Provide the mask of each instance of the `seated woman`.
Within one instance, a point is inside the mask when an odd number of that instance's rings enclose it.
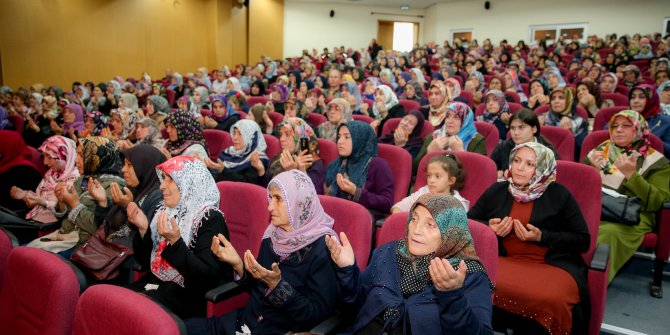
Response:
[[[139,118],[138,114],[127,108],[120,108],[111,111],[112,119],[111,118],[112,130],[107,137],[115,141],[120,148],[123,149],[129,148],[135,140],[134,135],[135,126]],[[107,133],[103,131],[102,134]]]
[[[376,133],[377,137],[381,137],[381,134],[383,126],[390,118],[402,117],[406,114],[403,106],[399,104],[399,102],[393,90],[388,85],[380,85],[375,92],[375,102],[373,106],[372,113],[374,119],[370,125]]]
[[[587,334],[590,307],[587,283],[587,268],[581,254],[589,249],[590,237],[588,227],[577,203],[569,191],[563,186],[555,182],[556,176],[556,163],[552,151],[537,142],[528,142],[515,146],[510,155],[510,168],[506,174],[507,180],[491,185],[468,212],[468,217],[486,224],[497,234],[499,252],[494,315],[494,328],[513,328],[515,334]]]
[[[379,143],[392,144],[403,148],[409,152],[413,158],[417,155],[423,143],[423,139],[421,136],[425,120],[422,113],[416,110],[410,112],[402,118],[394,132],[384,135],[379,138]]]
[[[429,88],[428,102],[428,106],[422,106],[421,110],[425,117],[433,126],[438,128],[443,125],[447,113],[446,111],[449,104],[450,98],[448,87],[447,85],[440,82],[436,82]],[[452,94],[460,94],[460,84],[455,87],[456,92]],[[457,81],[451,77],[451,80]]]
[[[270,101],[273,105],[275,111],[283,115],[284,113],[284,104],[289,98],[289,92],[287,86],[282,83],[275,83],[271,88]]]
[[[347,199],[357,202],[367,208],[383,213],[388,213],[393,203],[394,187],[394,180],[390,168],[385,160],[377,156],[377,139],[372,129],[367,123],[359,121],[351,121],[338,126],[337,146],[339,157],[328,165],[326,172],[325,194]]]
[[[426,168],[426,175],[427,181],[426,185],[394,205],[391,209],[391,213],[404,212],[409,212],[411,207],[419,198],[425,194],[440,194],[453,196],[461,202],[466,211],[469,209],[470,202],[466,199],[462,197],[458,191],[463,188],[467,173],[463,168],[460,159],[455,155],[448,153],[447,154],[433,157],[430,159]]]
[[[469,75],[468,79],[464,85],[464,90],[471,92],[473,95],[473,100],[472,102],[474,106],[479,105],[483,97],[483,93],[485,88],[485,80],[482,74],[478,71],[472,71]]]
[[[491,323],[491,291],[493,287],[484,267],[475,252],[474,245],[468,226],[466,213],[458,199],[447,195],[424,194],[411,206],[405,238],[377,247],[366,270],[361,274],[356,262],[353,250],[345,234],[340,234],[341,246],[334,237],[326,236],[326,242],[336,269],[342,299],[358,312],[353,325],[346,333],[355,334],[493,334]]]
[[[485,105],[484,114],[477,117],[477,121],[481,121],[486,122],[495,126],[499,133],[499,141],[504,141],[507,137],[508,127],[511,116],[509,104],[506,100],[503,92],[499,90],[489,90],[485,96]]]
[[[85,121],[83,112],[83,108],[77,104],[69,104],[65,106],[62,114],[63,120],[62,128],[55,127],[52,125],[52,128],[56,134],[61,134],[74,140],[76,140],[79,135],[79,132],[85,131]],[[50,122],[53,124],[55,122]]]
[[[23,190],[35,190],[40,183],[42,177],[37,167],[32,160],[32,155],[21,136],[18,132],[11,130],[0,130],[0,206],[15,212],[20,216],[24,216],[31,206],[28,203],[32,201],[32,197],[27,199],[21,197],[12,190],[16,188]],[[0,223],[4,222],[3,218]]]
[[[214,95],[210,97],[212,116],[204,116],[204,128],[209,129],[216,129],[228,132],[230,131],[231,126],[240,120],[240,116],[234,108],[228,104],[228,100],[225,95]]]
[[[318,141],[312,128],[302,119],[295,117],[290,117],[283,120],[277,127],[279,134],[279,141],[281,146],[282,152],[275,156],[270,166],[270,177],[274,177],[282,172],[294,169],[298,169],[306,173],[310,178],[315,186],[317,194],[323,194],[323,188],[325,176],[325,168],[323,160],[318,155],[319,150]],[[307,147],[302,147],[303,144],[307,144]]]
[[[576,94],[578,105],[584,108],[589,113],[590,117],[594,117],[599,112],[601,108],[608,107],[603,102],[600,94],[600,90],[596,83],[589,81],[582,81],[577,85],[576,90]]]
[[[168,140],[165,144],[165,149],[163,153],[168,157],[181,156],[189,156],[194,157],[198,155],[201,157],[207,157],[208,155],[206,144],[200,123],[186,111],[178,110],[169,115],[164,121],[168,136]]]
[[[421,160],[427,153],[440,150],[463,151],[474,152],[486,155],[485,139],[482,135],[478,134],[474,122],[474,114],[470,108],[466,104],[459,102],[455,102],[448,105],[443,127],[438,129],[431,135],[427,136],[419,153],[413,160],[413,171],[416,171]]]
[[[265,96],[266,94],[265,90],[265,86],[261,80],[255,80],[251,85],[250,92],[249,96]]]
[[[660,138],[663,143],[665,158],[670,157],[670,116],[661,113],[660,102],[659,96],[653,86],[646,84],[641,84],[632,88],[629,94],[629,98],[630,108],[643,116],[649,127],[649,131]]]
[[[230,241],[220,234],[211,241],[212,252],[223,262],[229,264],[240,278],[238,282],[249,289],[251,297],[246,307],[233,311],[218,318],[200,319],[190,319],[185,322],[189,335],[210,334],[238,334],[242,333],[265,334],[284,334],[291,331],[306,331],[333,314],[337,300],[337,282],[323,236],[337,236],[332,228],[335,221],[323,211],[311,180],[304,172],[294,169],[279,174],[269,183],[268,193],[271,222],[263,236],[257,260],[248,249],[241,258]]]
[[[558,87],[551,92],[550,97],[550,110],[540,116],[540,123],[546,126],[550,126],[561,127],[571,131],[575,139],[575,157],[579,157],[580,150],[584,139],[588,133],[588,120],[577,114],[573,93],[571,89],[564,87]]]
[[[421,106],[428,104],[428,100],[424,97],[423,93],[423,89],[419,83],[415,81],[410,80],[404,87],[404,91],[399,97],[399,99],[409,100],[417,102]]]
[[[549,89],[543,78],[537,78],[530,81],[529,86],[529,94],[528,101],[524,102],[523,106],[531,110],[535,110],[539,106],[549,103],[550,100],[548,95],[549,93]]]
[[[182,318],[206,316],[206,301],[204,295],[209,290],[232,279],[232,272],[230,267],[218,262],[210,250],[211,241],[218,234],[229,235],[223,214],[219,210],[220,194],[213,178],[203,163],[192,157],[180,156],[172,158],[156,167],[163,198],[150,222],[138,203],[132,202],[127,205],[128,221],[137,226],[138,232],[135,236],[133,245],[136,260],[151,271],[129,287],[134,290],[142,293],[154,299]]]
[[[261,104],[257,104],[250,109],[247,115],[246,119],[256,122],[261,130],[263,134],[272,134],[274,129],[273,123],[268,113],[269,108],[275,108],[273,107],[268,107],[274,105],[270,102],[268,102],[266,107]]]
[[[610,244],[610,264],[609,281],[611,282],[621,268],[629,259],[641,244],[645,233],[653,231],[656,223],[656,213],[670,197],[670,190],[668,186],[670,181],[670,167],[668,160],[661,154],[650,146],[648,136],[648,125],[640,114],[633,110],[620,111],[612,117],[609,124],[610,139],[604,142],[590,152],[585,159],[585,163],[594,166],[601,174],[603,187],[628,196],[638,196],[642,201],[639,225],[631,226],[613,222],[602,221],[598,233],[598,242]]]
[[[352,120],[352,111],[348,101],[342,98],[335,98],[328,103],[326,116],[327,116],[328,121],[323,123],[317,127],[317,137],[337,142],[338,135],[338,131],[340,124],[346,123]]]
[[[147,98],[146,107],[146,112],[144,116],[153,119],[159,126],[161,130],[164,126],[163,120],[171,113],[171,109],[169,103],[167,99],[161,96],[156,95],[152,95]]]
[[[200,157],[212,172],[216,181],[237,181],[255,184],[263,186],[267,183],[266,174],[266,170],[269,166],[269,159],[265,152],[267,145],[259,127],[256,123],[250,120],[240,120],[231,127],[233,146],[224,149],[216,163],[209,159],[207,155]]]
[[[553,92],[556,88],[561,87],[566,87],[566,82],[562,76],[559,69],[556,67],[548,67],[543,73],[543,78],[546,82],[549,90]]]
[[[509,168],[509,159],[512,149],[517,145],[528,142],[536,142],[541,144],[553,151],[555,159],[559,158],[551,143],[545,139],[540,135],[541,126],[537,115],[529,109],[522,109],[513,114],[510,120],[510,126],[509,130],[510,138],[506,139],[495,147],[491,155],[491,159],[496,163],[498,174],[498,179],[502,179],[505,171]]]
[[[350,81],[346,81],[341,84],[340,93],[340,97],[348,101],[353,114],[360,114],[360,109],[362,104],[363,104],[360,92],[357,85],[353,82]]]
[[[103,188],[106,196],[104,201],[111,201],[111,184],[115,182],[121,187],[125,186],[125,182],[121,175],[122,163],[119,156],[119,150],[114,142],[104,137],[94,136],[78,139],[76,165],[80,175],[69,188],[65,181],[61,181],[56,184],[54,192],[58,200],[57,209],[54,213],[57,217],[64,217],[60,229],[33,241],[27,245],[56,253],[68,258],[75,246],[86,242],[97,230],[101,222],[95,221],[96,200],[92,195],[94,188]]]

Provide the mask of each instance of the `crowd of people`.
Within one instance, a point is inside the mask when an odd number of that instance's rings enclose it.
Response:
[[[614,35],[588,37],[585,44],[560,38],[549,45],[546,40],[532,45],[457,40],[415,47],[409,54],[384,49],[374,40],[360,51],[338,47],[282,60],[262,59],[260,63],[209,70],[203,67],[185,75],[167,68],[163,78],[155,80],[146,72],[139,79],[118,77],[104,83],[75,82],[69,91],[37,83],[27,88],[0,87],[0,225],[10,224],[25,244],[79,260],[82,246],[99,236],[132,249],[132,255],[107,277],[79,262],[91,281],[123,284],[154,299],[185,320],[191,334],[277,333],[307,330],[349,305],[356,315],[348,329],[350,333],[490,334],[495,329],[514,329],[516,334],[586,334],[590,317],[587,270],[581,254],[590,248],[590,232],[573,194],[556,181],[556,159],[582,161],[600,172],[604,191],[641,198],[643,209],[636,224],[601,221],[597,241],[610,245],[610,283],[641,244],[644,234],[656,229],[655,214],[670,197],[670,37]],[[365,270],[359,268],[347,236],[333,231],[334,222],[318,201],[320,193],[364,205],[377,218],[400,212],[410,212],[404,239],[376,247]],[[246,182],[267,188],[270,221],[258,251],[237,250],[219,204],[218,181]],[[412,156],[414,177],[425,159],[425,185],[396,202],[393,163],[379,156],[380,143],[404,149]],[[219,317],[206,318],[205,292],[233,280],[252,293],[247,306]],[[466,169],[456,153],[465,151],[488,157],[496,164],[498,180],[477,199],[468,199],[458,192],[480,172]],[[499,267],[495,286],[477,255],[468,227],[468,218],[488,226],[498,238]],[[574,138],[574,157],[562,157],[540,130],[547,127],[563,128]],[[588,152],[580,152],[600,113],[606,116],[608,139]],[[231,144],[214,153],[204,134],[207,129],[228,134]],[[136,261],[148,274],[130,284],[122,279]],[[487,149],[487,137],[479,127],[485,122],[498,131],[494,150]],[[320,149],[322,141],[332,142],[337,154],[330,158]],[[36,236],[42,225],[55,224],[55,230]],[[279,143],[279,152],[271,155],[269,137]],[[613,112],[618,98],[628,102]]]

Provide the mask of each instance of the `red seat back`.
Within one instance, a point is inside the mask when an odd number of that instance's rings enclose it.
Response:
[[[601,96],[602,100],[610,99],[614,102],[615,106],[619,106],[628,107],[629,105],[628,97],[622,94],[618,93],[614,92],[616,93],[601,93]]]
[[[283,121],[284,115],[283,115],[280,113],[272,111],[270,111],[269,114],[269,116],[272,122],[275,127],[281,122]]]
[[[336,143],[332,141],[326,139],[318,138],[319,156],[324,162],[324,166],[328,166],[331,162],[337,159],[339,155],[337,149]]]
[[[44,165],[44,161],[41,153],[36,149],[32,147],[28,146],[28,150],[30,151],[33,164],[36,168],[39,173],[43,175],[48,171],[48,166]]]
[[[629,106],[616,106],[612,107],[602,108],[596,115],[594,119],[593,129],[594,131],[599,130],[603,130],[609,122],[612,116],[620,111],[629,109]]]
[[[498,144],[500,139],[500,135],[497,128],[493,125],[486,122],[474,121],[478,133],[482,135],[485,139],[485,143],[487,154],[490,156],[494,149]]]
[[[327,122],[327,118],[323,115],[316,113],[308,113],[307,117],[306,118],[306,122],[314,129],[315,129],[321,124],[325,122]]]
[[[536,108],[534,111],[536,115],[540,115],[550,111],[551,107],[549,103],[547,103]],[[589,116],[587,112],[583,107],[579,106],[578,105],[576,109],[576,113],[579,117],[580,116],[586,120],[590,117]]]
[[[399,101],[400,105],[402,105],[406,113],[410,112],[408,111],[416,110],[418,111],[420,107],[420,104],[417,102],[412,100],[400,99]]]
[[[269,134],[263,134],[264,137],[267,145],[266,154],[270,160],[271,161],[272,161],[276,154],[280,153],[281,151],[281,146],[278,139],[274,136]]]
[[[204,129],[203,134],[206,141],[209,152],[210,159],[214,161],[218,158],[221,152],[226,148],[232,145],[232,138],[230,134],[222,130],[216,129]]]
[[[171,108],[175,106],[176,94],[176,93],[174,90],[170,89],[166,89],[166,95],[169,105]]]
[[[268,100],[267,97],[263,96],[249,96],[247,99],[247,104],[251,107],[252,107],[257,104],[260,104],[265,105]]]
[[[386,121],[382,129],[382,136],[394,132],[398,126],[402,118],[391,118]],[[433,133],[435,129],[430,122],[424,121],[423,127],[421,133],[421,137],[425,139],[428,135]]]
[[[472,109],[476,108],[474,106],[473,100],[474,101],[474,94],[468,91],[462,90],[459,96],[459,97],[464,99],[467,100],[467,103],[470,108]]]
[[[353,248],[357,264],[362,272],[367,266],[371,248],[372,236],[372,217],[366,208],[359,204],[348,200],[330,196],[319,195],[319,200],[325,212],[334,219],[335,223],[333,228],[337,233],[344,232],[347,236]]]
[[[12,124],[17,132],[20,134],[22,134],[24,130],[25,126],[25,121],[23,116],[16,114],[11,114],[13,115],[8,115],[8,119]]]
[[[510,97],[513,101],[514,103],[519,104],[521,103],[521,100],[519,96],[516,92],[507,91],[504,92],[505,97]]]
[[[574,137],[570,131],[566,129],[561,127],[547,126],[541,126],[541,135],[545,138],[552,144],[555,149],[561,160],[574,161],[574,155],[575,141]]]
[[[371,117],[367,116],[358,114],[354,114],[353,117],[354,120],[365,122],[369,124],[373,122],[375,120]]]
[[[378,156],[387,162],[391,170],[394,180],[394,203],[397,203],[407,196],[412,174],[412,157],[406,149],[390,144],[378,143]]]

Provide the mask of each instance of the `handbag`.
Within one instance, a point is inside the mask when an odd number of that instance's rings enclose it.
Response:
[[[627,225],[634,226],[639,224],[642,201],[639,197],[618,196],[614,196],[604,192],[602,194],[602,205],[601,220],[610,222],[621,223]]]
[[[76,249],[71,256],[70,260],[87,270],[96,280],[110,280],[118,277],[120,271],[120,267],[127,258],[135,253],[132,248],[123,244],[113,242],[110,240],[114,237],[113,233],[108,240],[106,237],[106,226],[104,223],[88,240],[86,243]]]

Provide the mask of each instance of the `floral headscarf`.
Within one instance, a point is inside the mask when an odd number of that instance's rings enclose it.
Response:
[[[125,108],[120,108],[111,111],[111,116],[118,115],[122,123],[123,127],[122,132],[119,136],[119,139],[123,140],[128,139],[132,136],[137,122],[139,118],[137,114],[128,108],[124,107]]]
[[[536,159],[535,174],[532,176],[528,185],[518,185],[513,182],[511,169],[508,169],[505,176],[509,184],[508,190],[515,200],[522,203],[530,202],[540,198],[551,182],[556,181],[556,161],[552,150],[537,142],[527,142],[518,145],[511,151],[509,159],[509,166],[511,167],[517,151],[524,147],[532,148],[536,155]]]
[[[78,139],[79,143],[82,147],[83,167],[83,174],[85,177],[96,176],[106,174],[117,176],[121,176],[121,169],[123,165],[120,159],[118,146],[114,142],[104,137],[96,136],[89,137]],[[85,189],[84,185],[82,184],[82,189]]]
[[[176,129],[178,139],[174,142],[168,140],[165,144],[167,150],[174,156],[180,156],[189,146],[196,144],[200,144],[207,149],[206,144],[200,123],[185,111],[179,110],[168,116],[164,121],[166,125],[169,123],[173,125]]]
[[[485,88],[485,80],[481,72],[477,71],[472,71],[470,74],[469,78],[470,78],[474,77],[478,79],[479,83],[479,86],[474,89],[478,92],[483,92]]]
[[[262,132],[259,126],[255,121],[244,119],[236,122],[231,128],[231,134],[233,134],[236,129],[239,131],[244,143],[242,149],[238,150],[233,146],[228,147],[221,153],[220,158],[223,162],[226,169],[230,169],[234,171],[240,171],[247,168],[252,164],[250,163],[251,155],[254,151],[258,152],[260,159],[266,162],[270,160],[266,154],[267,145]]]
[[[123,102],[125,108],[129,108],[132,112],[136,112],[139,108],[138,101],[137,97],[133,94],[129,93],[124,93],[122,94],[121,94],[120,98]]]
[[[456,135],[461,139],[464,145],[464,148],[467,148],[468,144],[477,133],[477,131],[474,122],[474,114],[468,105],[461,102],[452,102],[447,108],[447,112],[451,111],[455,112],[461,121],[461,127]],[[439,129],[435,130],[432,137],[436,138],[442,136],[448,136],[446,132],[446,124]]]
[[[601,79],[601,83],[604,78],[609,77],[613,79],[614,83],[613,87],[611,92],[604,92],[603,90],[603,93],[614,93],[618,84],[619,79],[618,78],[615,74],[611,72],[607,72],[607,73],[602,74]]]
[[[173,208],[167,207],[162,200],[158,207],[156,212],[167,211],[167,218],[175,218],[176,222],[179,227],[181,238],[191,250],[194,246],[196,237],[202,221],[212,211],[220,212],[219,208],[220,194],[212,175],[201,161],[189,156],[177,156],[156,167],[156,171],[161,182],[163,181],[163,173],[169,175],[177,185],[180,195],[179,203]],[[161,256],[167,245],[167,240],[158,234],[157,224],[159,215],[155,214],[150,224],[151,237],[153,241],[150,266],[152,273],[161,280],[167,282],[171,281],[183,287],[184,279],[177,269]]]
[[[385,105],[388,114],[389,110],[399,104],[398,99],[396,95],[390,87],[386,85],[381,85],[375,90],[380,90],[383,92],[385,99]],[[373,114],[376,119],[382,119],[383,117],[378,109],[376,102],[373,106]]]
[[[482,121],[490,123],[494,123],[503,113],[508,113],[510,109],[508,102],[506,100],[503,92],[498,90],[490,90],[486,95],[485,100],[490,95],[494,96],[499,106],[499,111],[495,113],[490,113],[486,107],[483,115],[477,117],[478,121]],[[486,100],[483,101],[486,102]]]
[[[285,231],[270,224],[264,233],[263,238],[270,238],[272,242],[272,248],[277,255],[285,257],[301,249],[326,235],[337,237],[337,235],[333,230],[334,221],[329,215],[325,213],[320,203],[314,186],[308,175],[302,171],[295,169],[278,174],[270,182],[267,187],[269,199],[270,188],[276,187],[281,190],[288,214],[291,231]]]
[[[360,121],[352,121],[338,125],[338,132],[341,127],[347,127],[350,131],[352,143],[352,151],[349,157],[344,157],[340,156],[328,165],[326,173],[326,183],[330,188],[330,194],[335,196],[351,198],[350,195],[339,192],[339,188],[336,182],[336,177],[338,173],[342,173],[346,177],[360,189],[364,187],[367,177],[369,164],[374,157],[377,156],[378,147],[376,135],[372,129],[367,123]]]
[[[319,159],[318,154],[318,141],[315,133],[311,126],[302,119],[297,117],[288,117],[278,124],[277,129],[281,130],[284,127],[289,127],[292,132],[295,145],[293,152],[291,154],[296,155],[300,153],[300,138],[307,138],[309,141],[309,149],[307,154],[313,155],[313,160],[316,161]],[[277,175],[283,171],[280,161],[280,155],[276,155],[270,167],[270,171],[271,175]]]
[[[554,111],[552,107],[550,114],[549,115],[550,119],[555,118],[557,119],[555,124],[560,123],[560,118],[564,116],[572,117],[574,108],[575,108],[574,103],[574,95],[572,90],[566,87],[556,87],[551,91],[550,97],[556,93],[559,92],[563,93],[565,98],[565,105],[564,110],[560,111]]]
[[[104,114],[98,111],[94,111],[96,112],[91,112],[87,113],[86,117],[92,120],[94,124],[94,128],[91,134],[88,135],[92,136],[99,136],[102,131],[106,126],[107,128],[107,119]]]

